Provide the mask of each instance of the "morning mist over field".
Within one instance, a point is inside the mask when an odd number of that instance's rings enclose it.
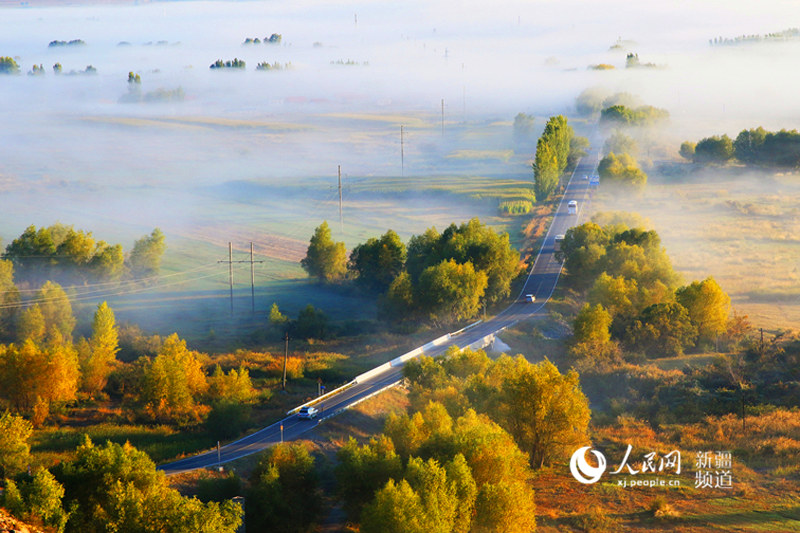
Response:
[[[6,245],[31,223],[41,227],[59,221],[95,232],[96,237],[125,244],[158,225],[169,236],[168,267],[181,271],[186,253],[192,260],[225,258],[227,241],[269,239],[255,251],[279,262],[261,281],[284,277],[302,255],[308,235],[321,219],[337,220],[337,165],[343,166],[346,224],[337,229],[349,247],[392,226],[405,238],[435,224],[439,228],[477,213],[502,229],[506,223],[492,218],[495,207],[463,197],[394,196],[397,186],[380,182],[381,178],[464,175],[530,179],[535,140],[549,115],[574,113],[575,96],[588,87],[631,93],[642,102],[669,110],[671,126],[653,137],[651,159],[675,157],[680,141],[762,125],[770,129],[794,128],[800,119],[800,106],[796,106],[798,42],[767,43],[754,47],[711,47],[708,39],[782,30],[800,18],[800,7],[792,2],[763,2],[754,16],[747,3],[674,1],[642,6],[623,2],[409,2],[165,2],[59,6],[30,2],[23,8],[4,2],[0,55],[16,57],[22,75],[0,77],[6,126],[0,131],[0,184],[4,199],[0,233]],[[523,143],[512,140],[511,122],[519,111],[536,116],[534,136]],[[181,92],[181,98],[130,99],[129,71],[140,76],[139,95]],[[629,50],[658,69],[625,69],[625,55]],[[208,69],[215,60],[244,59],[246,69]],[[246,38],[265,38],[274,33],[282,35],[280,44],[243,44]],[[86,45],[49,47],[50,41],[81,39]],[[256,71],[259,62],[279,63],[281,70]],[[45,75],[27,76],[34,65],[42,65]],[[89,65],[98,71],[93,75],[75,74]],[[589,70],[597,64],[614,65],[614,70]],[[399,126],[405,129],[402,164]],[[62,64],[62,75],[53,74],[54,63]]]

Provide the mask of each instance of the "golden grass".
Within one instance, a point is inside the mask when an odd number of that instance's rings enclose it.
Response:
[[[712,177],[699,175],[691,181],[687,178],[675,184],[653,173],[645,191],[639,196],[611,195],[601,187],[592,205],[595,211],[634,211],[651,220],[676,268],[687,281],[713,276],[731,296],[733,306],[741,314],[746,314],[755,326],[770,329],[800,327],[800,208],[798,204],[800,193],[797,177],[776,177],[765,172],[749,177],[740,176],[740,170],[730,169]]]

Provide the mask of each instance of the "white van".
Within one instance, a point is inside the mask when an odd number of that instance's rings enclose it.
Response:
[[[578,205],[576,200],[572,200],[568,202],[568,214],[573,215],[577,214],[577,209]]]

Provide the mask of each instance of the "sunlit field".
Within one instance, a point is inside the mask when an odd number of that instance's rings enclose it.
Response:
[[[676,268],[688,281],[713,276],[731,296],[733,308],[739,313],[748,315],[754,326],[767,329],[796,328],[800,322],[800,222],[797,203],[800,187],[797,174],[776,175],[770,171],[746,172],[739,168],[708,168],[679,178],[660,176],[657,171],[651,173],[651,179],[642,195],[622,197],[599,193],[593,206],[595,211],[614,210],[628,210],[638,212],[652,222],[652,228],[658,232]]]

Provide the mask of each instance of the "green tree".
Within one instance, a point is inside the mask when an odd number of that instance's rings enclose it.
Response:
[[[733,142],[735,157],[743,163],[752,165],[761,163],[763,147],[767,136],[767,132],[762,126],[754,129],[742,130],[738,135],[735,141]]]
[[[477,496],[477,486],[472,476],[471,470],[465,458],[461,453],[457,453],[453,459],[445,465],[447,472],[447,478],[452,484],[455,491],[456,506],[452,530],[455,533],[466,533],[471,531],[473,510]]]
[[[391,479],[399,479],[402,472],[402,463],[400,457],[396,454],[394,445],[388,437],[380,436],[370,440],[369,444],[361,446],[352,438],[340,448],[337,454],[339,463],[336,467],[335,471],[340,493],[344,503],[344,508],[351,520],[358,520],[365,504],[371,500],[375,492],[382,487]]]
[[[452,224],[441,234],[439,247],[441,260],[452,259],[461,264],[471,263],[475,269],[487,273],[486,300],[490,302],[496,302],[510,294],[510,284],[519,271],[519,252],[512,247],[508,233],[498,233],[483,223],[476,217],[458,226]]]
[[[38,345],[43,345],[47,334],[47,327],[44,316],[39,305],[35,304],[22,312],[18,322],[17,333],[17,339],[21,344],[27,340],[31,340]]]
[[[279,310],[277,303],[273,303],[270,309],[268,318],[269,322],[272,326],[276,328],[281,329],[285,328],[287,324],[289,319]]]
[[[28,480],[22,481],[18,484],[11,480],[7,481],[5,504],[11,513],[24,521],[39,523],[53,528],[59,532],[63,531],[68,517],[62,506],[62,499],[64,495],[64,488],[48,470],[40,469]]]
[[[49,227],[38,229],[34,226],[30,226],[6,248],[6,257],[12,261],[17,269],[20,279],[32,283],[39,283],[45,280],[60,281],[73,284],[76,280],[86,281],[90,279],[113,280],[118,279],[122,273],[123,267],[122,247],[118,245],[111,246],[103,241],[95,241],[91,232],[76,230],[72,227],[58,223]]]
[[[226,375],[218,364],[214,372],[208,379],[209,386],[207,394],[208,400],[212,407],[206,422],[206,426],[214,436],[222,439],[233,438],[250,425],[251,405],[256,398],[257,392],[253,387],[249,372],[246,368],[230,369]]]
[[[734,150],[733,141],[726,135],[714,136],[702,139],[696,144],[693,157],[694,163],[709,164],[725,164],[734,157]]]
[[[571,279],[580,284],[589,284],[602,270],[609,237],[601,227],[593,222],[590,222],[568,229],[558,253],[559,258],[563,259],[564,265]]]
[[[386,295],[379,299],[379,311],[381,315],[387,318],[397,320],[408,319],[414,316],[415,312],[414,289],[411,277],[408,272],[402,272],[395,278],[389,286]]]
[[[639,350],[649,356],[670,356],[682,354],[685,348],[693,345],[697,335],[697,328],[692,325],[685,307],[677,302],[656,304],[646,307],[627,329],[627,343],[635,349]]]
[[[9,478],[18,473],[23,471],[30,462],[30,447],[28,442],[33,432],[33,427],[31,423],[20,416],[12,414],[6,410],[0,417],[0,479]]]
[[[601,179],[610,182],[638,189],[642,189],[646,185],[647,179],[647,175],[639,167],[634,158],[625,153],[618,155],[611,152],[601,160],[598,166],[598,173]]]
[[[309,304],[299,312],[297,320],[293,323],[292,328],[293,335],[298,338],[307,339],[326,339],[330,334],[327,314]]]
[[[609,329],[612,321],[612,317],[604,307],[599,304],[593,305],[585,304],[574,320],[573,328],[574,332],[574,338],[576,342],[590,342],[605,343],[610,341],[610,333]]]
[[[36,299],[40,308],[45,321],[47,336],[48,340],[55,342],[72,342],[72,335],[76,322],[69,299],[59,284],[47,280],[42,286],[37,294]]]
[[[124,254],[121,244],[109,245],[103,241],[99,241],[91,259],[89,265],[95,276],[100,279],[111,280],[118,280],[122,275],[124,271]]]
[[[66,529],[67,533],[93,531],[113,531],[121,533],[157,533],[165,531],[189,531],[207,533],[234,533],[241,523],[242,507],[231,502],[204,504],[195,498],[185,498],[167,485],[164,474],[156,470],[155,465],[145,453],[138,450],[128,443],[121,445],[108,442],[103,446],[95,446],[87,436],[84,442],[78,447],[74,461],[60,464],[54,472],[65,488],[64,507],[72,510]]]
[[[471,262],[460,264],[451,259],[442,261],[439,265],[428,268],[421,274],[418,287],[418,300],[433,321],[448,323],[468,319],[476,315],[479,309],[480,303],[488,284],[488,275],[482,271],[476,271]]]
[[[690,142],[691,141],[686,141],[681,144],[679,151],[679,154],[685,159],[693,162],[696,148],[696,143]]]
[[[419,494],[411,488],[410,484],[404,478],[397,482],[392,478],[375,495],[374,500],[365,507],[362,514],[361,529],[364,533],[425,533],[430,530],[431,525],[427,519],[424,507]]]
[[[82,375],[82,389],[92,395],[100,393],[105,387],[114,362],[119,351],[119,342],[114,313],[105,301],[99,304],[94,316],[92,326],[92,335],[88,343],[88,348],[80,362]]]
[[[669,117],[669,113],[665,110],[649,106],[640,106],[633,109],[630,105],[616,104],[605,108],[601,111],[600,120],[600,125],[623,126],[651,126],[664,121]]]
[[[0,259],[0,338],[12,338],[15,330],[20,300],[20,294],[14,282],[14,267],[12,261]]]
[[[322,501],[313,456],[309,453],[308,446],[298,443],[283,443],[274,446],[262,456],[251,476],[251,488],[247,491],[246,524],[255,531],[293,532],[310,531],[315,522],[319,519]]]
[[[165,236],[159,228],[155,228],[150,235],[146,235],[134,242],[134,245],[128,258],[128,268],[135,279],[154,277],[159,274],[163,254],[166,249]]]
[[[16,62],[12,57],[5,56],[0,58],[0,74],[18,74],[20,70],[19,66]]]
[[[404,267],[407,255],[406,248],[399,236],[393,230],[389,230],[379,239],[372,238],[355,247],[351,253],[349,267],[356,275],[356,282],[364,288],[378,292],[385,292],[394,279],[401,273]]]
[[[638,300],[638,285],[635,279],[627,279],[622,276],[611,276],[603,271],[596,279],[588,294],[589,303],[601,305],[606,309],[611,318],[621,314],[630,314],[636,310],[636,304]]]
[[[37,230],[36,226],[31,225],[17,238],[12,241],[6,248],[5,257],[13,262],[14,266],[18,273],[25,273],[25,279],[35,279],[48,274],[52,263],[52,258],[55,254],[56,248],[51,232],[48,228],[41,228]]]
[[[317,227],[311,239],[305,258],[301,261],[301,265],[311,277],[315,277],[322,281],[329,282],[343,278],[347,269],[345,244],[341,242],[334,242],[331,237],[331,231],[327,222],[323,221],[321,225]]]
[[[185,341],[180,339],[177,334],[172,334],[165,341],[159,353],[152,362],[146,365],[144,372],[142,390],[140,399],[145,413],[150,419],[184,425],[197,424],[209,409],[198,402],[208,389],[208,383],[197,353],[187,349]]]
[[[418,280],[420,275],[425,269],[438,263],[443,259],[441,248],[443,244],[441,235],[434,227],[427,229],[423,234],[416,236],[412,236],[409,242],[407,253],[406,269],[415,284]]]
[[[560,151],[553,138],[543,134],[536,143],[536,153],[533,160],[533,168],[534,190],[536,194],[536,200],[541,202],[550,198],[558,186],[558,180],[563,169],[560,162],[559,157]]]
[[[692,324],[697,328],[698,340],[702,342],[711,342],[726,331],[730,310],[730,298],[711,276],[700,282],[694,281],[689,285],[676,290],[676,300],[685,307]]]

